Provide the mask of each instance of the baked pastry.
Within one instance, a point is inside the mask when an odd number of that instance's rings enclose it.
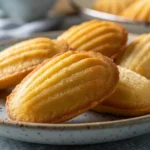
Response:
[[[96,106],[93,110],[103,113],[109,113],[117,115],[128,116],[136,116],[145,114],[150,113],[150,91],[149,93],[150,85],[150,80],[132,71],[125,68],[119,67],[120,77],[119,82],[117,88],[113,94],[108,98],[103,101],[100,105]]]
[[[85,22],[79,25],[71,27],[71,28],[66,31],[57,38],[60,40],[66,40],[72,49],[78,51],[91,51],[98,52],[102,53],[102,54],[112,58],[115,58],[123,51],[127,41],[127,31],[120,25],[116,23],[104,21],[94,20],[86,22]]]
[[[94,2],[93,9],[104,12],[113,14],[117,15],[119,14],[126,8],[136,0],[97,0]]]
[[[15,45],[8,48],[0,52],[0,89],[4,89],[15,85],[17,84],[30,72],[40,63],[44,60],[53,56],[58,53],[67,51],[69,49],[68,45],[65,41],[61,40],[51,40],[48,38],[36,38],[34,39],[28,40]]]
[[[150,47],[150,34],[143,34],[145,35],[141,35],[134,40],[131,44],[129,44],[124,52],[120,58],[118,58],[117,63],[122,66],[129,69],[134,71],[150,79]]]
[[[32,72],[15,88],[11,94],[7,99],[6,106],[7,112],[10,118],[14,120],[21,121],[29,122],[50,123],[57,123],[65,121],[70,119],[92,108],[101,102],[105,98],[109,96],[115,89],[119,79],[119,75],[118,70],[115,64],[108,58],[100,54],[95,53],[81,52],[73,52],[69,51],[46,61],[40,65]]]
[[[131,19],[137,20],[139,21],[143,21],[150,22],[150,0],[137,0],[137,1],[127,7],[121,14],[121,16]]]

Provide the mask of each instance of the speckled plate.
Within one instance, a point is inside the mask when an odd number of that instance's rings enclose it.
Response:
[[[141,116],[141,117],[128,118],[124,118],[107,115],[97,113],[90,111],[83,114],[67,122],[59,124],[46,124],[28,123],[11,121],[8,117],[5,110],[5,97],[9,94],[10,90],[2,90],[0,93],[0,136],[8,137],[9,138],[24,141],[38,143],[54,144],[63,145],[87,144],[98,143],[113,141],[127,138],[132,137],[149,132],[150,130],[150,115]],[[25,39],[14,39],[16,40],[7,41],[0,43],[0,51],[7,47],[16,43]],[[60,32],[53,32],[49,33],[45,33],[36,36],[50,37],[53,38],[57,36]],[[130,34],[129,42],[137,36]]]

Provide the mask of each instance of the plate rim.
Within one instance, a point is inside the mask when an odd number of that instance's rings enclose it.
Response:
[[[141,121],[145,123],[149,121],[150,121],[150,114],[146,114],[148,115],[145,115],[129,118],[117,120],[109,121],[96,122],[88,123],[70,123],[72,124],[64,123],[59,124],[41,123],[37,123],[25,122],[21,122],[5,119],[1,119],[0,117],[0,125],[15,126],[13,127],[20,126],[25,127],[38,128],[55,129],[62,129],[67,128],[65,129],[70,129],[89,128],[87,129],[93,128],[91,129],[98,128],[106,128],[120,126],[125,126],[127,124],[133,124],[140,123]],[[25,40],[32,38],[46,36],[50,36],[57,35],[65,31],[63,30],[59,31],[43,32],[42,33],[34,34],[31,36],[20,38],[16,38],[9,40],[5,40],[1,42],[0,43],[0,47],[4,45],[6,45],[15,42]],[[135,37],[139,34],[135,34],[129,33],[131,36],[135,36]]]
[[[19,122],[11,120],[4,119],[0,119],[0,125],[11,126],[15,127],[17,126],[22,127],[26,127],[46,129],[77,129],[82,129],[86,128],[90,129],[90,128],[94,129],[101,128],[105,129],[104,128],[124,126],[131,124],[133,125],[139,123],[146,123],[150,121],[150,114],[147,114],[149,115],[145,115],[131,118],[116,120],[118,121],[104,121],[100,122],[86,123],[74,123],[68,124],[63,123],[59,124],[41,123],[22,122]]]

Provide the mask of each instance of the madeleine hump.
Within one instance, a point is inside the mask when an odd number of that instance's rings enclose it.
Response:
[[[119,74],[117,66],[112,62],[112,60],[98,53],[90,52],[75,52],[69,51],[59,55],[47,60],[41,64],[26,77],[13,91],[7,99],[6,106],[7,111],[8,115],[12,120],[28,122],[47,123],[57,123],[66,121],[73,118],[90,109],[96,106],[112,93],[116,88],[119,78]]]
[[[37,38],[25,41],[22,42],[8,48],[0,52],[0,89],[4,89],[16,85],[29,73],[39,64],[45,60],[45,59],[50,58],[56,54],[67,51],[69,49],[68,45],[65,41],[61,40],[52,40],[48,38],[44,38],[40,37],[42,38]]]
[[[126,30],[120,25],[116,23],[104,21],[94,20],[86,22],[85,22],[79,25],[74,26],[69,29],[63,33],[57,38],[59,39],[63,39],[67,41],[72,50],[79,51],[90,51],[99,52],[105,55],[114,59],[123,51],[126,45],[128,34]]]

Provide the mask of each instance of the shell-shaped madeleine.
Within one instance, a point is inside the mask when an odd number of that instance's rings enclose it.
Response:
[[[75,26],[72,27],[59,36],[58,39],[63,39],[67,41],[69,45],[73,50],[80,51],[91,51],[98,52],[102,53],[102,54],[112,58],[116,58],[124,48],[126,44],[127,38],[127,33],[125,29],[120,25],[116,23],[103,21],[96,20],[92,20],[92,21],[85,22],[79,25]]]
[[[94,2],[93,9],[104,12],[118,15],[119,14],[126,8],[136,0],[97,0]]]
[[[150,1],[148,0],[137,0],[137,1],[127,7],[121,14],[121,16],[132,19],[141,21],[145,21],[150,22]]]
[[[118,64],[124,67],[134,71],[150,79],[150,47],[150,34],[143,34],[145,35],[141,35],[130,44],[128,45],[126,49],[122,55],[117,61]]]
[[[70,51],[63,54],[56,56],[53,58],[46,61],[40,65],[23,80],[14,90],[8,98],[6,104],[7,111],[10,118],[17,121],[34,122],[45,123],[43,122],[52,123],[56,123],[65,121],[74,117],[90,109],[98,104],[105,98],[113,92],[116,87],[117,83],[119,79],[119,75],[118,70],[115,64],[108,58],[100,54],[84,52],[72,52]]]
[[[116,114],[114,115],[132,116],[136,116],[145,114],[150,113],[150,91],[149,93],[150,85],[150,81],[144,77],[132,71],[125,68],[119,67],[120,77],[119,82],[115,91],[112,95],[103,101],[100,105],[96,106],[93,110],[100,112],[107,113]]]
[[[17,44],[6,49],[1,52],[0,53],[0,89],[8,88],[17,84],[30,72],[40,63],[46,59],[51,57],[58,53],[67,51],[69,48],[66,42],[62,40],[52,40],[48,38],[37,38],[29,40]]]

